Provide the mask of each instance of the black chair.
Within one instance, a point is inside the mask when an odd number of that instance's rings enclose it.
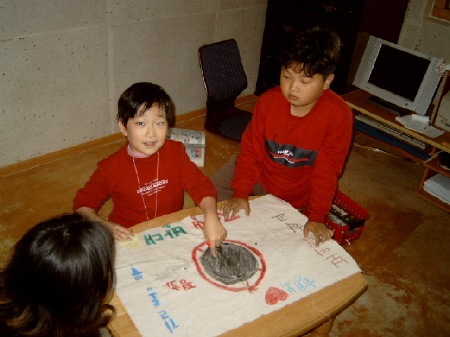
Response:
[[[243,133],[252,117],[252,113],[236,108],[235,103],[236,99],[243,90],[247,88],[247,78],[243,67],[237,42],[233,39],[230,39],[215,43],[206,45],[199,48],[199,59],[205,87],[207,93],[205,130],[220,134],[232,139],[240,141]]]

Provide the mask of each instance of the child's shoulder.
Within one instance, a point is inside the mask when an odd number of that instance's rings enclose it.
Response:
[[[348,106],[344,99],[339,95],[332,90],[330,89],[326,90],[325,90],[322,96],[330,102],[330,103],[335,104],[341,106]]]
[[[280,86],[276,86],[278,87],[274,87],[267,90],[260,96],[260,99],[272,99],[277,97],[281,95],[283,97],[284,97],[281,90]]]
[[[330,90],[326,90],[323,94],[317,106],[317,110],[315,112],[312,116],[317,119],[322,121],[330,126],[333,125],[341,125],[345,124],[351,127],[353,119],[354,119],[353,114],[349,106],[340,95],[337,94]]]
[[[288,102],[284,96],[279,86],[269,89],[262,94],[258,100],[259,103],[263,105],[267,105],[269,106],[273,104],[277,105],[283,102]]]
[[[103,159],[98,162],[98,166],[103,166],[101,167],[113,165],[113,163],[117,163],[119,161],[124,161],[129,157],[127,151],[127,144],[118,149],[118,150],[107,157]]]
[[[324,102],[327,109],[333,108],[333,110],[337,110],[340,111],[345,114],[351,114],[351,110],[349,106],[345,100],[342,97],[331,90],[325,90],[321,98],[323,102]]]
[[[185,146],[182,141],[178,141],[171,139],[166,139],[164,147],[160,150],[175,151],[185,151]]]

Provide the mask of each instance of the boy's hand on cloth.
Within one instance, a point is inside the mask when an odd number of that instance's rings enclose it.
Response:
[[[214,256],[217,256],[216,248],[220,247],[223,242],[227,236],[227,231],[220,221],[217,216],[217,219],[205,221],[204,227],[203,228],[205,240],[207,241],[208,245],[212,252]]]
[[[104,221],[104,222],[107,226],[113,235],[115,240],[122,241],[131,241],[134,235],[133,230],[128,228],[126,228],[116,223],[107,221],[109,222]]]
[[[233,220],[237,215],[241,209],[244,209],[247,216],[250,215],[250,206],[249,202],[247,198],[231,198],[223,207],[223,213],[226,221],[229,220]]]
[[[222,242],[227,236],[227,232],[220,221],[219,217],[217,213],[217,206],[216,199],[210,196],[208,196],[203,198],[199,205],[203,211],[205,220],[203,228],[204,236],[214,256],[217,256],[216,247],[220,247]]]
[[[126,241],[131,241],[134,235],[133,231],[118,224],[113,222],[107,221],[100,217],[95,210],[89,207],[82,207],[78,209],[77,208],[76,212],[86,217],[90,220],[99,222],[105,225],[110,231],[116,240],[123,241],[128,240]]]
[[[317,222],[312,221],[308,221],[304,227],[304,238],[308,237],[311,232],[315,235],[316,242],[316,246],[319,246],[320,242],[324,242],[329,240],[333,237],[334,232],[326,227],[325,224]]]

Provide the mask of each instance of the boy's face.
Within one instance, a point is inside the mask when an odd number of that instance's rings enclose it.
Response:
[[[314,107],[318,100],[325,90],[329,89],[331,83],[334,78],[334,75],[330,75],[325,81],[321,74],[316,74],[312,76],[306,76],[301,66],[297,65],[295,68],[286,68],[282,67],[280,79],[280,87],[284,97],[288,100],[292,107],[291,112],[293,115],[304,116]],[[300,72],[295,72],[301,70]]]
[[[165,143],[168,132],[168,124],[165,115],[165,111],[157,105],[155,105],[143,112],[143,107],[140,108],[137,116],[129,119],[126,126],[119,120],[119,124],[122,134],[126,136],[130,144],[131,150],[134,153],[139,156],[151,156],[160,150]]]

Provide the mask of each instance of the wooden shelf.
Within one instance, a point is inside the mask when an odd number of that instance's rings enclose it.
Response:
[[[343,96],[351,108],[357,111],[396,128],[430,145],[432,151],[426,151],[434,155],[440,151],[444,151],[450,153],[450,132],[445,132],[441,136],[434,138],[429,137],[425,135],[406,128],[402,124],[395,120],[396,115],[368,100],[373,95],[363,90],[359,89]],[[424,190],[424,182],[438,173],[444,176],[450,177],[450,172],[439,165],[437,156],[427,161],[423,161],[401,149],[392,145],[386,143],[379,139],[372,137],[400,153],[406,157],[424,165],[425,171],[418,192],[419,196],[450,213],[450,204],[443,201]],[[437,109],[444,94],[450,90],[450,79],[449,72],[447,71],[440,86],[437,91],[435,99],[433,103],[435,107],[432,114],[432,121],[434,121]]]
[[[437,174],[440,174],[447,177],[450,177],[450,171],[443,168],[438,162],[438,157],[436,156],[425,163],[426,167],[418,193],[421,197],[430,202],[440,207],[450,213],[450,203],[447,203],[436,197],[428,192],[424,190],[424,183],[429,179]]]
[[[435,157],[429,160],[430,161],[425,162],[425,166],[430,169],[441,174],[445,176],[450,176],[450,171],[442,167],[438,162],[438,157]]]
[[[403,132],[446,152],[450,152],[450,132],[444,132],[444,134],[438,137],[434,138],[429,137],[423,134],[404,127],[401,123],[395,120],[397,116],[391,112],[369,101],[369,98],[373,96],[372,94],[361,89],[359,89],[350,93],[343,95],[344,100],[348,103],[350,107],[375,119],[392,126],[402,131]]]
[[[389,149],[394,151],[394,153],[409,159],[421,165],[425,165],[425,161],[424,160],[420,158],[415,156],[407,151],[406,151],[401,148],[395,146],[381,141],[375,137],[371,135],[367,134],[365,134],[365,136],[376,141],[382,142],[385,147]],[[428,148],[423,151],[425,151],[429,153],[432,153],[431,152]],[[362,131],[355,130],[355,132],[360,132]]]
[[[424,190],[423,186],[421,186],[417,194],[426,200],[447,211],[448,212],[450,212],[450,204],[445,202],[440,199],[436,197]]]

